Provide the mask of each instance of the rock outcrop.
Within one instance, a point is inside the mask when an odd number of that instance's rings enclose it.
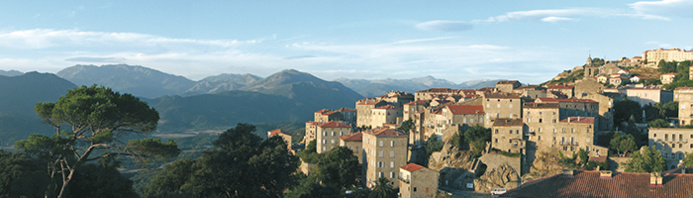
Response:
[[[439,172],[440,174],[439,185],[456,189],[464,189],[467,183],[472,183],[475,177],[474,171],[476,160],[469,151],[461,151],[450,144],[446,143],[440,152],[434,152],[429,159],[428,167]]]
[[[519,172],[510,165],[506,163],[502,165],[491,169],[487,169],[485,173],[479,179],[475,179],[474,182],[475,191],[478,192],[488,193],[495,188],[503,188],[510,189],[518,187],[520,183],[520,179]]]

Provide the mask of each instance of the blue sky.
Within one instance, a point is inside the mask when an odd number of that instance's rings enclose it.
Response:
[[[0,7],[0,70],[55,72],[76,64],[125,64],[140,65],[197,80],[222,73],[249,73],[264,76],[289,68],[307,72],[328,80],[342,77],[371,79],[419,77],[429,75],[458,83],[477,79],[516,79],[526,83],[540,83],[563,71],[584,63],[589,52],[594,57],[613,59],[637,56],[649,49],[678,47],[689,50],[693,47],[693,1],[672,0],[656,1],[499,1],[219,1],[109,1],[98,0],[61,2],[49,1],[4,1]]]

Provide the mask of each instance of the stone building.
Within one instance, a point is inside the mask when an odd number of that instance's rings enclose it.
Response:
[[[680,126],[693,124],[693,87],[679,87],[674,90],[674,101],[677,101],[679,104],[679,110],[678,117]]]
[[[574,92],[575,86],[573,85],[544,85],[544,86],[548,92],[554,91],[559,92],[564,94],[568,97],[566,98],[570,98],[574,97]]]
[[[352,127],[341,122],[337,121],[331,121],[324,124],[317,125],[317,153],[323,153],[328,151],[337,146],[339,146],[340,142],[340,137],[346,135],[352,134]]]
[[[660,48],[653,50],[648,50],[642,53],[642,58],[650,65],[658,66],[656,64],[661,60],[669,62],[675,61],[679,62],[687,60],[693,60],[693,51],[688,51],[681,49],[676,48],[666,49]]]
[[[399,186],[400,197],[405,198],[422,198],[435,197],[438,187],[438,182],[439,174],[438,172],[414,163],[410,163],[400,167],[400,170],[398,178],[400,179]]]
[[[638,102],[642,106],[649,105],[653,105],[657,103],[667,103],[673,101],[673,92],[671,91],[656,87],[638,87],[634,88],[630,88],[626,89],[626,94],[628,99],[632,101]]]
[[[594,117],[599,115],[599,103],[596,101],[588,99],[566,99],[544,98],[540,98],[535,100],[536,103],[557,103],[561,109],[560,119],[563,119],[569,116],[575,116]]]
[[[506,93],[512,93],[515,88],[517,88],[521,86],[521,84],[519,81],[515,80],[511,81],[498,81],[496,84],[496,91]]]
[[[317,127],[319,123],[318,123],[314,121],[309,121],[305,123],[305,134],[302,142],[306,145],[308,145],[311,141],[316,140],[317,134]]]
[[[493,120],[500,118],[520,118],[522,114],[522,100],[519,94],[495,93],[487,93],[484,95],[483,102],[484,112],[486,112],[486,117],[484,126],[488,128],[492,125]]]
[[[402,107],[402,105],[410,102],[414,101],[415,97],[410,93],[405,92],[401,91],[392,91],[380,96],[376,97],[377,100],[380,100],[385,101],[390,104],[397,107]]]
[[[381,127],[387,124],[396,124],[400,122],[403,116],[403,109],[392,105],[387,105],[378,107],[371,109],[371,117],[370,115],[371,123],[366,126],[377,127]]]
[[[366,174],[366,181],[370,188],[375,184],[380,177],[385,177],[390,180],[392,185],[395,186],[395,182],[398,182],[397,176],[399,172],[399,167],[406,165],[408,155],[407,142],[408,136],[405,134],[392,129],[382,128],[376,128],[362,132],[363,148],[365,152]]]
[[[667,160],[667,168],[672,169],[676,168],[680,162],[685,156],[688,152],[689,153],[693,152],[693,129],[681,128],[649,128],[648,136],[649,140],[648,145],[651,146],[655,146],[657,150],[659,150],[663,158]]]
[[[362,99],[357,101],[355,105],[357,113],[357,119],[356,123],[357,127],[368,126],[372,125],[371,124],[371,120],[372,110],[375,108],[387,105],[388,103],[385,101],[379,100],[375,98],[365,98],[367,99]]]
[[[362,164],[364,160],[363,161],[364,156],[363,143],[362,138],[363,140],[363,133],[361,132],[357,132],[352,134],[343,136],[340,137],[340,141],[339,146],[347,147],[353,151],[355,156],[358,158],[359,164]]]
[[[676,75],[676,73],[665,73],[660,75],[660,80],[662,84],[669,84],[673,83],[674,79]]]
[[[314,121],[318,123],[325,123],[331,121],[340,121],[348,125],[355,126],[356,122],[356,110],[351,109],[344,107],[337,110],[335,110],[323,109],[315,112],[314,115]]]
[[[524,154],[526,150],[526,141],[524,138],[525,126],[521,118],[515,119],[506,119],[502,118],[495,120],[491,129],[492,131],[492,140],[491,144],[493,148],[506,152],[513,153],[519,153]]]

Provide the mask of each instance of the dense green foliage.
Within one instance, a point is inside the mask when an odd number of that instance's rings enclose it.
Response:
[[[47,173],[53,180],[49,184],[45,196],[53,196],[62,197],[67,195],[67,190],[74,178],[79,177],[83,168],[87,162],[104,160],[109,163],[117,156],[128,156],[143,160],[156,159],[164,160],[178,155],[180,151],[175,142],[162,143],[161,140],[156,139],[131,140],[126,143],[121,138],[130,134],[147,134],[156,128],[159,117],[156,111],[140,100],[129,94],[121,94],[104,87],[92,86],[88,87],[84,86],[70,90],[55,103],[49,102],[37,103],[34,110],[40,119],[55,128],[55,134],[51,137],[34,133],[26,140],[16,141],[15,147],[36,159],[44,160],[47,167]],[[61,130],[63,126],[69,126],[70,131]],[[86,170],[90,170],[87,166]]]
[[[645,147],[641,148],[641,152],[634,152],[631,156],[631,160],[624,164],[625,170],[627,172],[661,172],[666,170],[666,161],[661,155],[661,154],[654,146],[650,147]]]
[[[684,164],[685,167],[689,168],[693,168],[693,153],[685,153],[685,156],[683,160]]]
[[[621,135],[617,133],[613,136],[613,137],[610,142],[609,147],[612,151],[616,151],[617,154],[626,154],[637,150],[637,144],[634,138],[631,134]]]
[[[655,128],[668,128],[670,124],[670,123],[663,119],[657,119],[652,121],[651,120],[648,124],[648,127]]]
[[[238,124],[235,128],[225,131],[214,142],[214,147],[204,152],[200,158],[194,161],[189,159],[181,159],[165,167],[164,171],[154,179],[145,191],[144,197],[165,197],[178,196],[207,197],[281,197],[285,189],[289,188],[296,181],[293,175],[299,164],[297,157],[290,155],[285,142],[278,136],[264,140],[253,134],[255,127],[247,124]]]
[[[397,193],[394,189],[392,185],[390,185],[390,181],[386,178],[384,177],[380,177],[377,181],[375,186],[373,188],[368,197],[371,198],[395,198],[397,197]]]
[[[305,149],[298,154],[298,158],[299,157],[305,162],[311,164],[316,164],[320,161],[320,156],[317,152],[317,144],[316,140],[311,140],[313,141],[309,142]]]
[[[614,104],[614,123],[618,123],[625,122],[632,117],[638,120],[643,117],[642,116],[642,110],[640,104],[637,102],[625,99],[626,100],[615,101]]]
[[[323,154],[320,158],[318,165],[317,179],[320,180],[323,185],[330,186],[343,190],[356,185],[358,183],[358,179],[361,173],[361,168],[359,165],[357,157],[353,153],[353,151],[346,147],[336,147],[331,150]]]
[[[487,143],[491,141],[491,129],[482,127],[482,126],[477,125],[473,127],[468,129],[464,132],[464,141],[468,144],[470,145],[470,149],[475,156],[480,156],[487,144]]]
[[[398,129],[400,131],[406,134],[409,134],[410,131],[415,128],[415,124],[411,119],[407,119],[409,120],[404,121]]]

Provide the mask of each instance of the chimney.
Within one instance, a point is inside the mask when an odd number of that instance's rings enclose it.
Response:
[[[574,176],[574,170],[568,169],[563,169],[563,175]]]
[[[651,172],[650,181],[650,186],[662,186],[663,184],[663,178],[661,174],[662,173],[656,172],[652,173]]]
[[[601,170],[599,171],[600,173],[600,178],[612,178],[613,174],[613,172],[609,170]]]

